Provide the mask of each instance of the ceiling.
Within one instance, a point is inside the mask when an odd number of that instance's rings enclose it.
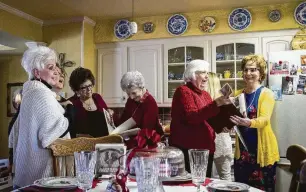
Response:
[[[3,3],[29,14],[42,20],[47,20],[60,19],[78,16],[87,16],[95,20],[113,18],[111,19],[123,18],[132,16],[132,0],[0,0]],[[134,16],[138,17],[160,15],[183,12],[194,12],[208,10],[215,10],[229,8],[263,5],[271,5],[279,3],[293,2],[298,0],[134,0]]]

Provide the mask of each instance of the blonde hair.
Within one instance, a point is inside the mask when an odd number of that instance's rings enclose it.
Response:
[[[206,90],[210,95],[213,98],[211,99],[215,99],[221,96],[221,93],[219,92],[221,88],[220,80],[219,79],[215,73],[211,72],[209,72],[208,75],[209,79],[208,77],[208,85]]]
[[[242,60],[241,64],[241,69],[244,70],[246,65],[249,61],[252,61],[252,63],[256,63],[257,68],[259,68],[260,75],[260,79],[259,80],[261,84],[265,79],[267,75],[267,64],[263,56],[261,55],[247,55],[249,56],[245,56]]]

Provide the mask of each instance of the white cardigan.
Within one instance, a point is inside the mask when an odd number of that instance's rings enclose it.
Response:
[[[56,94],[40,81],[33,80],[25,82],[23,88],[23,96],[20,108],[20,112],[16,121],[13,126],[12,130],[9,137],[9,147],[13,149],[14,167],[15,173],[14,184],[20,187],[32,184],[36,180],[45,177],[53,176],[53,166],[51,153],[49,149],[46,149],[49,145],[57,139],[67,130],[69,122],[63,115],[65,111],[55,98]],[[69,132],[64,138],[70,138]]]

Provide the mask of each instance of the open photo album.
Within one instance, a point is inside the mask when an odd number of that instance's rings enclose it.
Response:
[[[137,135],[137,134],[140,129],[141,128],[131,128],[133,127],[137,124],[136,123],[132,117],[127,120],[117,127],[115,125],[112,117],[109,113],[109,112],[104,109],[103,109],[106,122],[108,129],[109,135],[116,134],[123,136],[121,137],[126,137],[130,136]]]
[[[227,105],[224,105],[219,107],[220,111],[217,115],[207,120],[207,121],[215,131],[216,133],[220,133],[222,132],[224,127],[226,127],[230,129],[234,128],[241,142],[247,150],[247,147],[243,138],[239,130],[236,125],[232,122],[230,120],[230,116],[234,116],[234,115],[238,116],[242,118],[247,117],[247,110],[245,97],[244,93],[242,93],[234,97],[229,97],[231,104]],[[226,83],[221,89],[220,92],[221,92],[223,96],[228,96],[232,95],[232,89],[229,84]]]

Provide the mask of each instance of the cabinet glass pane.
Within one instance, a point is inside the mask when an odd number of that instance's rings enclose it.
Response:
[[[216,48],[216,58],[217,62],[219,60],[233,60],[234,58],[234,44],[224,44],[226,45],[221,45],[217,47]]]
[[[177,66],[168,66],[168,80],[183,80],[183,75],[185,68],[185,66],[184,65],[181,65]]]
[[[255,46],[254,44],[242,43],[236,43],[236,59],[239,60],[243,59],[243,57],[248,55],[250,54],[254,54],[255,52]]]
[[[186,61],[189,62],[196,59],[202,59],[203,61],[204,57],[204,49],[200,47],[197,47],[189,46],[187,47],[186,48]]]
[[[222,78],[222,79],[227,78],[235,78],[235,63],[233,62],[217,62],[216,67],[216,72],[219,78],[223,77]]]
[[[181,85],[186,84],[183,82],[175,82],[171,83],[168,83],[168,98],[173,98],[174,93],[177,87],[179,87]]]
[[[176,47],[178,48],[169,49],[168,52],[168,63],[184,63],[185,61],[185,47]]]
[[[242,80],[237,80],[237,90],[243,89],[245,86],[245,82]]]

